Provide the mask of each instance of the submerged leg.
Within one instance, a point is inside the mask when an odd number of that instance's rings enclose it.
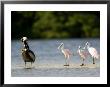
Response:
[[[25,63],[25,69],[26,67],[26,61]]]
[[[32,66],[32,61],[31,63],[31,68]]]

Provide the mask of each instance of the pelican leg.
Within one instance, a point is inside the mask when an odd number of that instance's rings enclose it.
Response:
[[[31,68],[32,66],[32,61],[31,63]]]
[[[26,67],[26,61],[25,63],[25,69]]]
[[[93,56],[93,64],[95,64],[95,58]]]

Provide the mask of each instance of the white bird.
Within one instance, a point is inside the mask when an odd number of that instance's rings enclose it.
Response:
[[[99,55],[97,50],[93,47],[90,47],[90,43],[87,42],[85,45],[85,48],[86,46],[90,54],[93,59],[93,64],[95,64],[95,59],[99,59]]]
[[[85,64],[84,63],[86,57],[87,59],[88,54],[86,50],[84,49],[86,48],[81,48],[81,46],[79,46],[77,52],[80,56],[82,59],[82,64],[79,66],[84,66]]]
[[[58,49],[60,49],[62,53],[63,53],[65,57],[66,65],[63,66],[69,66],[69,61],[70,55],[72,55],[71,51],[68,49],[64,49],[64,43],[61,43],[59,47],[58,45]]]

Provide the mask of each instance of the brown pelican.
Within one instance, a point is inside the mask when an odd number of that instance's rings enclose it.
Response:
[[[21,38],[22,43],[23,41],[24,48],[22,50],[22,56],[25,63],[25,68],[26,66],[26,62],[31,62],[31,66],[33,62],[34,64],[35,60],[35,56],[34,52],[30,50],[27,42],[27,37],[22,37],[24,38]]]

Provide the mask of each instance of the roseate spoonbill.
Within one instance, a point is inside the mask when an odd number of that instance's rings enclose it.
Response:
[[[34,64],[35,60],[35,56],[34,52],[30,50],[27,42],[27,37],[24,37],[21,39],[24,45],[24,48],[22,50],[22,56],[25,63],[25,68],[26,66],[26,62],[31,62],[31,66],[33,62]]]
[[[88,55],[85,49],[85,47],[83,48],[80,47],[82,46],[79,46],[77,52],[80,56],[82,59],[82,64],[79,66],[84,66],[85,64],[84,63],[85,59]]]
[[[87,47],[88,51],[93,59],[93,64],[95,64],[95,59],[99,59],[99,55],[97,50],[93,47],[90,47],[90,43],[88,42],[84,45]]]
[[[71,51],[68,49],[64,49],[64,43],[62,43],[58,46],[58,50],[59,48],[63,54],[64,54],[66,63],[64,66],[69,66],[69,61],[70,55],[72,55]]]

